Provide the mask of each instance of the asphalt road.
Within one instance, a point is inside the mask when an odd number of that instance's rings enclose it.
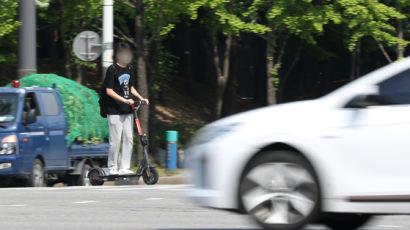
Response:
[[[139,229],[171,230],[184,229],[208,230],[215,229],[219,230],[246,229],[259,229],[247,216],[224,211],[199,207],[193,204],[183,196],[187,186],[183,185],[161,185],[151,186],[139,185],[137,186],[113,186],[91,187],[62,187],[40,188],[0,188],[0,229],[117,229]],[[384,229],[393,230],[410,229],[410,216],[390,216],[388,217],[379,217],[363,228],[365,230],[379,230]],[[319,226],[310,226],[305,230],[321,230],[326,228]]]

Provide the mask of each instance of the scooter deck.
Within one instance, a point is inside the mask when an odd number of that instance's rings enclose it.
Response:
[[[139,177],[142,175],[134,174],[123,174],[125,175],[115,174],[113,175],[109,174],[109,169],[107,168],[94,168],[96,169],[91,169],[90,172],[94,170],[95,170],[99,173],[93,173],[92,176],[91,180],[102,181],[112,181],[127,180],[128,178]]]
[[[98,176],[99,180],[102,181],[110,181],[127,180],[129,178],[137,177],[141,177],[135,174],[128,174],[126,175],[112,175]]]

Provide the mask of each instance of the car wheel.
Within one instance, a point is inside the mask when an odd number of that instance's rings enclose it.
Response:
[[[324,214],[324,216],[322,222],[323,223],[330,228],[334,230],[353,230],[357,229],[362,226],[366,223],[371,219],[371,215],[361,214],[345,214],[341,213],[339,214]]]
[[[80,174],[77,178],[76,185],[81,186],[91,186],[90,180],[89,179],[88,174],[91,168],[92,167],[88,164],[84,164],[81,171],[81,176]]]
[[[35,159],[33,163],[32,170],[32,171],[27,181],[27,186],[32,187],[44,187],[45,183],[45,173],[44,166],[41,160],[39,159]]]
[[[320,191],[317,177],[308,161],[294,152],[288,151],[271,151],[267,152],[263,152],[250,162],[246,168],[242,177],[239,188],[239,194],[240,204],[246,213],[250,214],[253,219],[259,224],[266,229],[284,230],[299,229],[314,219],[320,211]]]

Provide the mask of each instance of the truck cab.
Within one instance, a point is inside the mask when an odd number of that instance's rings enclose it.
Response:
[[[41,184],[35,185],[36,181],[44,184],[49,180],[57,181],[70,176],[80,177],[83,173],[83,167],[87,164],[92,167],[97,162],[105,161],[108,154],[108,143],[98,146],[85,147],[78,145],[68,147],[66,138],[68,131],[68,125],[66,120],[61,95],[55,88],[29,87],[19,87],[18,83],[14,82],[14,87],[0,87],[0,177],[10,179],[22,179],[32,186],[41,186]],[[38,178],[43,176],[43,182]],[[0,183],[7,180],[0,179]]]

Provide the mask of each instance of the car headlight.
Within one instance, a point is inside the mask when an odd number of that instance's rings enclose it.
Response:
[[[230,123],[230,124],[218,126],[213,126],[205,127],[198,132],[195,136],[190,144],[191,145],[201,144],[210,141],[227,134],[236,128],[239,124],[240,123]]]
[[[17,136],[15,135],[11,135],[2,139],[0,145],[0,155],[8,155],[17,154],[18,152],[18,145]]]

